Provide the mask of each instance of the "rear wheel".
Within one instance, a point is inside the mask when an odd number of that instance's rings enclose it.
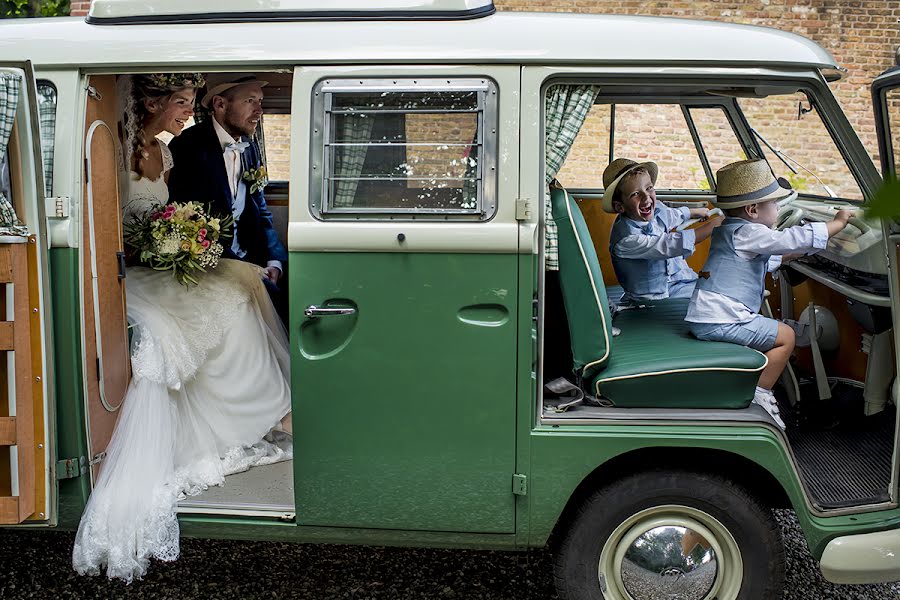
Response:
[[[681,600],[766,600],[779,598],[784,578],[784,552],[779,528],[770,511],[742,487],[722,477],[686,471],[650,471],[629,476],[599,490],[582,505],[557,549],[555,571],[558,593],[563,600],[659,600],[673,598]]]

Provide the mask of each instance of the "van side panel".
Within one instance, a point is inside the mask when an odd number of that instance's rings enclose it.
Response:
[[[300,525],[491,533],[514,532],[514,497],[511,483],[515,465],[517,270],[517,254],[294,252],[290,256],[292,364],[296,513]],[[355,314],[308,318],[303,312],[308,305],[355,308]]]
[[[887,510],[842,516],[820,517],[813,514],[805,499],[799,478],[784,447],[774,432],[764,427],[715,426],[682,426],[675,434],[672,427],[628,425],[593,425],[540,428],[532,433],[532,469],[529,480],[529,497],[531,510],[529,546],[541,546],[545,544],[577,487],[597,469],[608,462],[631,453],[656,448],[658,460],[650,460],[633,467],[632,471],[671,468],[673,464],[681,468],[710,469],[710,465],[697,458],[698,451],[729,453],[756,464],[773,476],[783,489],[796,513],[813,556],[819,558],[830,540],[837,536],[883,530],[900,526],[900,509]],[[751,492],[764,496],[770,495],[773,490],[765,489],[766,481],[745,482]],[[594,482],[594,489],[604,483],[601,479]],[[721,473],[727,477],[735,477],[735,473]],[[680,460],[689,453],[692,459]]]

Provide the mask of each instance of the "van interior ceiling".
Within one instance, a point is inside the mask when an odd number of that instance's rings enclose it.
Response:
[[[123,400],[130,376],[130,345],[132,337],[127,320],[126,278],[122,277],[123,257],[121,198],[124,182],[120,162],[121,150],[116,75],[104,74],[89,76],[89,92],[85,117],[85,155],[89,172],[84,191],[83,216],[83,239],[88,241],[82,249],[82,285],[87,414],[93,478],[97,476]],[[286,461],[227,476],[227,485],[209,489],[180,503],[179,511],[271,515],[294,511],[293,461]],[[257,78],[268,82],[265,88],[264,113],[257,135],[265,161],[276,168],[270,170],[271,181],[265,192],[278,235],[285,241],[288,217],[290,125],[292,74],[283,72],[257,72]],[[266,148],[266,139],[272,140],[271,148]],[[167,141],[164,133],[159,140]]]
[[[818,254],[800,257],[767,277],[767,299],[760,313],[805,322],[815,334],[810,345],[796,349],[775,393],[788,426],[785,434],[811,503],[822,512],[889,502],[893,454],[896,442],[896,400],[892,320],[887,266],[881,223],[859,215]],[[724,87],[720,81],[714,87],[701,84],[675,85],[631,84],[603,85],[568,158],[557,177],[578,204],[572,222],[583,220],[603,281],[595,282],[613,304],[621,295],[609,252],[609,232],[615,217],[600,210],[601,184],[596,179],[611,159],[622,157],[661,162],[689,148],[710,173],[715,143],[707,147],[703,129],[691,120],[696,107],[716,107],[725,112],[734,131],[714,131],[715,139],[727,134],[743,147],[743,156],[725,157],[721,164],[748,157],[767,159],[774,172],[789,168],[803,185],[796,198],[780,203],[778,228],[815,221],[828,221],[839,208],[856,208],[861,195],[845,163],[844,184],[856,193],[833,192],[816,171],[769,146],[753,126],[780,118],[791,127],[811,127],[817,117],[810,94],[795,84],[769,83]],[[590,380],[572,364],[586,351],[566,322],[574,318],[583,323],[584,314],[570,314],[559,280],[584,276],[584,267],[576,274],[566,272],[561,248],[560,273],[547,273],[545,291],[544,384],[563,374],[596,399],[596,405],[580,404],[559,413],[553,393],[544,390],[543,420],[553,422],[652,419],[744,421],[760,419],[750,395],[744,407],[724,406],[702,408],[712,376],[701,367],[693,378],[678,382],[695,388],[695,399],[676,403],[671,387],[652,389],[634,384],[628,398],[621,381],[653,378],[684,361],[684,353],[702,353],[703,349],[688,343],[713,344],[694,339],[682,322],[688,301],[662,300],[611,314],[608,359],[595,357],[610,376],[592,374]],[[626,122],[636,106],[678,106],[693,134],[685,143],[655,130],[657,146],[638,157],[626,153],[654,124]],[[661,165],[656,199],[672,206],[707,206],[716,193],[713,185],[670,185],[662,181],[666,166]],[[671,351],[630,346],[628,329],[640,330],[645,337],[655,327],[665,334],[655,346],[670,344]],[[700,244],[688,264],[700,272],[708,250],[708,242]],[[779,101],[788,108],[767,116],[752,102]],[[625,356],[616,362],[617,353],[632,353],[626,360],[639,365],[634,373],[620,373]],[[554,209],[565,210],[562,199],[554,201]],[[634,394],[646,394],[635,405]],[[566,242],[560,230],[560,249]]]

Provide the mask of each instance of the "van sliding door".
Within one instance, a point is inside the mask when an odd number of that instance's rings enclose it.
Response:
[[[518,160],[518,70],[513,67],[470,68],[348,68],[296,69],[293,114],[312,117],[294,120],[289,238],[296,514],[299,525],[493,533],[513,533],[516,405],[518,242],[515,214]]]

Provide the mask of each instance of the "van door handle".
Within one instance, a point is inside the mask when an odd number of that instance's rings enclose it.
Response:
[[[332,308],[320,307],[314,305],[310,305],[304,309],[304,315],[309,318],[317,318],[327,316],[331,316],[352,315],[356,313],[356,309],[352,307],[336,307]]]

